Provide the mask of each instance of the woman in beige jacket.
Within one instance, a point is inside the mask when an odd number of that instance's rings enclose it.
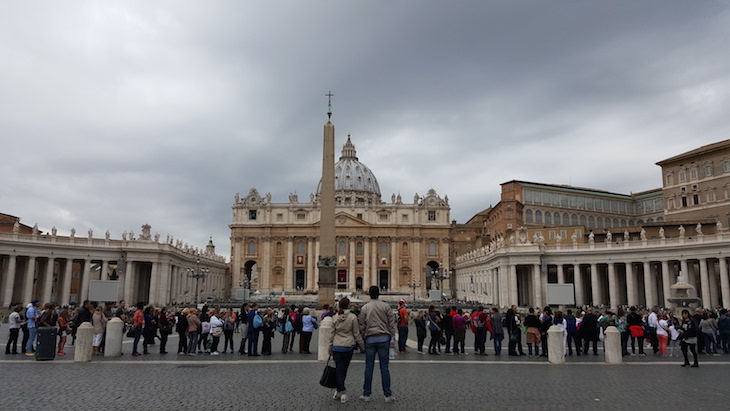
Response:
[[[328,342],[328,351],[333,357],[335,362],[338,386],[332,398],[336,400],[339,394],[340,400],[343,404],[349,400],[346,392],[345,383],[348,368],[352,358],[355,346],[364,352],[364,342],[360,333],[357,316],[349,310],[349,299],[343,297],[339,302],[339,309],[338,314],[333,317],[333,331]]]

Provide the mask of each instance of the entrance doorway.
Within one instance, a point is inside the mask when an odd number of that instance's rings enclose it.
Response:
[[[296,270],[295,275],[295,286],[297,290],[303,290],[305,289],[306,279],[306,274],[305,270]]]
[[[387,270],[380,270],[379,273],[379,282],[378,287],[382,290],[387,290],[389,287],[389,271]]]

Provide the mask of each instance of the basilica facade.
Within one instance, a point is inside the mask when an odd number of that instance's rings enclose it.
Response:
[[[449,284],[437,280],[447,275],[450,267],[450,208],[447,196],[442,197],[432,188],[424,195],[414,194],[412,203],[405,202],[400,195],[392,194],[389,202],[383,201],[377,179],[371,170],[358,159],[354,144],[349,137],[335,166],[336,230],[337,267],[336,272],[336,290],[344,292],[355,292],[375,285],[387,292],[415,293],[423,297],[428,289],[447,288]],[[295,194],[290,195],[287,202],[273,202],[270,194],[262,195],[253,187],[246,196],[236,195],[232,208],[231,241],[231,268],[234,287],[267,293],[300,293],[315,292],[318,288],[317,260],[320,254],[321,182],[316,192],[303,201]]]

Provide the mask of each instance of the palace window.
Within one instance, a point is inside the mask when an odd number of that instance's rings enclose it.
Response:
[[[723,171],[726,172],[730,172],[730,160],[727,160],[723,161]]]
[[[363,255],[363,246],[362,242],[358,242],[356,245],[356,255],[361,256],[359,255]]]
[[[281,213],[277,213],[276,220],[279,221],[283,221],[283,214]]]
[[[533,222],[533,214],[532,210],[529,209],[525,211],[525,218],[526,222]]]
[[[339,249],[338,254],[342,255],[346,255],[347,250],[347,246],[345,242],[343,241],[342,240],[339,244]]]
[[[256,244],[254,241],[250,241],[248,244],[248,250],[247,254],[249,255],[253,255],[256,254]]]
[[[697,180],[698,178],[698,171],[696,167],[692,167],[690,170],[690,179],[693,180]]]
[[[434,211],[428,211],[428,221],[436,221],[436,212]]]
[[[712,176],[713,174],[713,167],[711,163],[706,163],[704,166],[704,176],[707,177]]]
[[[679,176],[679,182],[682,183],[686,182],[687,180],[686,171],[684,170],[680,170],[678,174]]]
[[[666,185],[669,186],[673,185],[674,184],[673,179],[673,174],[669,173],[666,176]]]
[[[538,211],[535,211],[535,222],[538,223],[542,223],[542,213],[540,210],[536,210]]]
[[[297,220],[305,220],[306,218],[306,214],[304,213],[297,213]]]
[[[249,220],[257,220],[257,210],[249,210],[248,214],[249,216]]]
[[[697,194],[693,194],[693,204],[696,205],[700,204],[699,197],[699,195]]]
[[[388,221],[388,214],[384,213],[379,215],[379,220],[382,221]]]
[[[402,217],[402,222],[407,223],[408,221],[408,214],[403,214]]]
[[[305,244],[303,241],[299,241],[297,244],[297,254],[304,254],[305,252]]]
[[[436,248],[437,250],[436,243],[434,242],[430,242],[429,244],[428,251],[430,256],[434,256],[438,254],[437,253]]]

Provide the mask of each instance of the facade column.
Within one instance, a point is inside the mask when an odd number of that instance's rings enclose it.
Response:
[[[158,263],[158,273],[159,279],[157,285],[158,285],[157,300],[159,304],[164,305],[168,305],[170,301],[171,279],[171,267],[169,262]],[[221,290],[218,286],[219,296]]]
[[[596,306],[600,304],[600,300],[601,290],[597,267],[597,263],[591,263],[590,266],[591,286],[592,296],[592,300],[591,305]]]
[[[17,257],[13,255],[8,255],[8,264],[7,269],[3,283],[3,305],[8,306],[16,301],[12,301],[13,295],[13,291],[15,284],[16,271],[17,263]]]
[[[702,306],[706,308],[710,308],[711,306],[710,284],[707,266],[707,258],[699,259],[701,288],[702,302]]]
[[[160,282],[161,272],[160,268],[161,264],[157,262],[153,261],[151,264],[150,278],[150,282],[147,300],[150,304],[155,305],[159,305],[158,294],[161,287]]]
[[[79,298],[79,303],[83,305],[83,301],[89,299],[88,295],[90,286],[91,276],[91,260],[87,260],[83,260],[83,264],[81,282],[81,288]]]
[[[626,272],[626,277],[627,299],[627,304],[630,306],[637,306],[638,304],[637,288],[636,285],[634,268],[632,262],[625,262]]]
[[[397,259],[397,240],[391,239],[391,244],[390,260],[390,266],[389,286],[389,290],[393,290],[397,288],[396,277],[397,279],[396,273],[397,267],[396,263]],[[443,282],[441,282],[440,287],[443,294]]]
[[[723,307],[730,307],[730,280],[728,277],[728,266],[727,259],[722,255],[719,260],[719,265],[720,277],[722,300]]]
[[[105,259],[102,262],[102,263],[99,280],[103,280],[104,281],[108,280],[109,276],[109,261]]]
[[[28,259],[22,294],[23,296],[23,304],[29,303],[33,298],[33,286],[35,271],[36,257],[28,257]],[[44,301],[43,304],[44,304],[48,301]]]
[[[543,307],[542,294],[541,288],[542,288],[541,272],[541,268],[540,264],[532,264],[533,288],[533,302],[536,307]],[[511,304],[516,304],[516,300],[512,300]]]
[[[363,240],[363,271],[362,280],[363,278],[362,285],[363,289],[368,289],[369,285],[367,285],[367,277],[370,270],[371,256],[371,241],[367,238]]]
[[[610,261],[607,265],[608,276],[609,288],[609,293],[610,307],[615,310],[619,305],[618,298],[619,293],[617,277],[615,269],[615,264]]]
[[[356,267],[356,258],[355,254],[356,248],[356,240],[350,239],[349,243],[348,264],[348,287],[349,291],[355,291]]]
[[[47,263],[45,276],[44,281],[43,294],[42,301],[47,302],[51,302],[51,298],[53,282],[54,267],[55,263],[55,258],[49,256]],[[58,302],[58,294],[57,296],[54,302]]]
[[[646,306],[647,308],[651,308],[655,306],[657,302],[656,289],[656,285],[652,278],[651,267],[650,263],[646,261],[643,262],[644,286],[645,290]]]
[[[285,288],[288,287],[295,289],[296,285],[295,281],[294,281],[292,264],[294,255],[293,254],[293,238],[289,237],[286,240],[286,252],[284,268],[285,270],[284,276]]]
[[[669,261],[663,260],[661,263],[662,278],[662,282],[664,297],[664,302],[663,300],[664,307],[670,307],[670,303],[668,300],[671,296],[671,277],[669,265]]]
[[[179,287],[178,268],[175,264],[170,267],[171,274],[170,287],[170,291],[168,297],[171,302],[176,302],[177,304],[179,293]],[[232,299],[236,296],[231,295],[227,297]]]
[[[316,289],[315,284],[315,274],[317,271],[317,265],[318,255],[315,251],[315,240],[312,238],[307,238],[307,271],[305,274],[307,288],[312,290]],[[291,286],[287,288],[291,288]]]
[[[272,238],[269,236],[263,238],[263,258],[261,259],[262,263],[260,269],[261,269],[260,276],[260,284],[264,291],[261,292],[279,291],[277,290],[271,290],[271,279],[272,275],[271,264],[272,259],[271,256],[271,248]],[[222,284],[219,284],[218,291],[222,290],[223,288]]]
[[[64,269],[63,282],[61,286],[59,283],[59,291],[60,297],[58,302],[62,305],[69,304],[70,302],[70,291],[71,289],[72,277],[73,259],[67,258],[65,261]]]
[[[557,267],[557,278],[558,284],[565,284],[565,277],[564,268],[563,264],[558,264]]]
[[[133,301],[135,296],[133,295],[134,285],[136,278],[136,262],[132,260],[128,260],[126,264],[125,271],[125,275],[124,292],[123,299],[129,303],[131,307],[132,306],[137,304],[137,301]]]
[[[575,263],[573,266],[573,276],[574,288],[575,294],[576,306],[580,306],[585,304],[585,300],[583,286],[582,276],[581,269],[579,264]]]
[[[377,277],[378,264],[379,244],[377,239],[373,239],[372,246],[372,259],[371,272],[367,273],[366,277],[369,284],[365,289],[369,288],[369,286],[378,285],[376,275]],[[425,287],[425,281],[424,284]]]
[[[517,265],[510,265],[509,284],[508,293],[504,296],[506,297],[502,302],[502,306],[505,307],[509,304],[518,304],[517,276]]]
[[[708,274],[709,284],[708,282],[710,293],[711,303],[710,307],[716,307],[720,306],[719,294],[719,290],[717,286],[717,281],[718,275],[717,271],[715,267],[714,261],[710,260],[707,264]]]

